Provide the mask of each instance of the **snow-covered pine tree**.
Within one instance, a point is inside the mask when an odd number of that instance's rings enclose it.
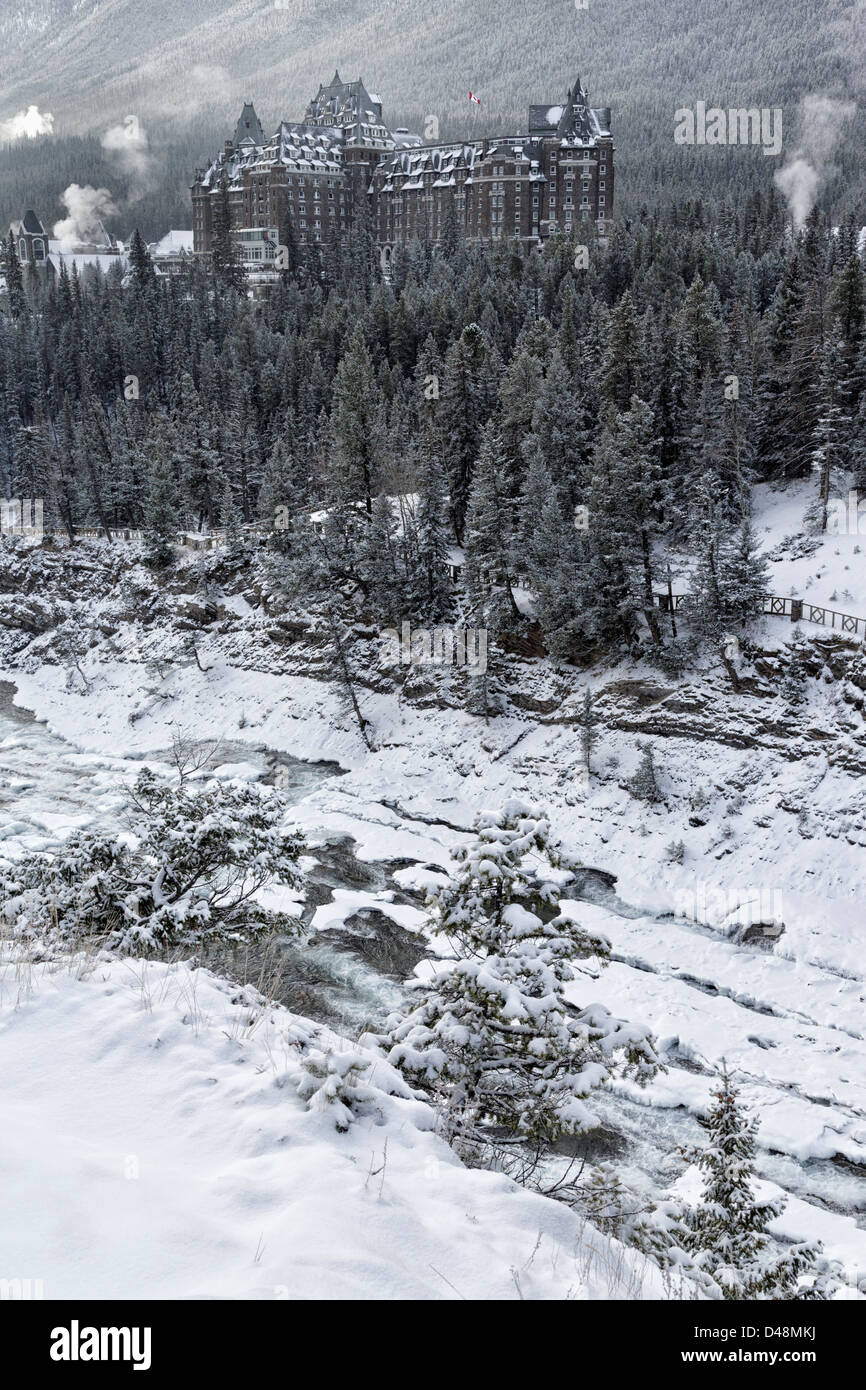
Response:
[[[499,409],[497,413],[497,424],[504,463],[503,476],[507,490],[512,495],[518,490],[522,455],[522,445],[531,430],[533,415],[542,389],[543,377],[542,364],[535,355],[524,347],[516,353],[504,374],[499,389]]]
[[[335,489],[343,500],[363,501],[368,515],[372,514],[373,498],[378,490],[378,475],[380,464],[381,436],[377,429],[379,393],[373,366],[362,330],[357,326],[337,367],[334,383],[331,423],[337,454]]]
[[[171,419],[176,440],[176,457],[180,475],[181,486],[186,506],[199,530],[216,522],[220,500],[220,454],[214,442],[214,427],[206,415],[201,398],[189,373],[183,371],[179,381]]]
[[[451,608],[451,586],[449,564],[450,547],[447,514],[448,499],[445,475],[438,458],[431,449],[423,449],[419,471],[419,494],[414,529],[417,554],[412,593],[412,610],[420,618],[432,626],[447,618]]]
[[[866,278],[860,256],[854,250],[835,279],[830,297],[830,306],[834,316],[833,335],[838,339],[840,357],[837,399],[843,414],[845,426],[843,440],[847,454],[852,442],[852,431],[861,401],[866,399],[866,359],[863,354],[866,347]]]
[[[14,237],[11,230],[7,237],[5,247],[5,264],[6,284],[10,313],[13,319],[20,319],[26,315],[27,309],[27,302],[24,286],[23,274]]]
[[[233,489],[229,478],[226,474],[224,478],[220,502],[220,521],[225,533],[225,540],[227,552],[231,559],[239,559],[244,555],[243,535],[241,521],[241,515],[236,503]]]
[[[357,1051],[310,1048],[302,1053],[302,1070],[296,1086],[299,1096],[306,1101],[309,1110],[329,1115],[333,1119],[335,1127],[341,1133],[346,1132],[357,1116],[377,1098],[377,1091],[368,1083],[373,1061],[370,1056]]]
[[[129,254],[133,290],[137,295],[141,295],[154,286],[156,278],[152,260],[147,247],[137,227],[131,239]]]
[[[465,565],[463,573],[468,617],[475,628],[485,629],[495,637],[521,618],[514,596],[510,570],[513,553],[513,506],[508,499],[505,458],[498,430],[491,424],[484,430],[467,508],[465,530]]]
[[[214,224],[211,251],[211,264],[214,276],[224,290],[242,291],[247,277],[239,257],[236,243],[231,233],[231,212],[227,179],[223,178],[216,193],[213,215]]]
[[[624,643],[630,646],[636,638],[637,627],[631,571],[632,541],[619,498],[617,426],[616,417],[608,412],[593,453],[589,499],[589,564],[587,568],[587,626],[602,644]]]
[[[474,466],[479,453],[481,433],[490,411],[487,377],[489,348],[483,332],[478,323],[470,323],[464,328],[458,341],[449,348],[445,358],[438,404],[435,414],[439,453],[449,468],[452,520],[457,541],[462,545],[465,519]]]
[[[725,624],[725,602],[722,584],[722,554],[727,531],[714,477],[707,473],[697,484],[691,524],[692,543],[696,559],[690,582],[690,588],[683,608],[693,628],[700,637],[718,642]]]
[[[767,324],[769,342],[765,370],[760,383],[761,424],[758,445],[758,461],[765,476],[788,478],[808,475],[813,435],[818,413],[816,366],[824,333],[824,283],[807,281],[798,255],[794,254],[783,269]]]
[[[654,753],[652,747],[648,742],[641,746],[641,757],[637,770],[628,783],[628,789],[635,798],[651,804],[659,803],[662,799],[657,779]]]
[[[565,987],[574,979],[573,962],[582,957],[608,958],[607,943],[557,911],[562,883],[576,867],[556,840],[543,813],[514,799],[497,812],[477,816],[474,842],[458,850],[452,878],[431,896],[431,929],[449,943],[456,958],[442,965],[431,984],[421,985],[423,999],[404,1017],[392,1018],[385,1041],[390,1061],[441,1105],[444,1130],[467,1156],[489,1146],[530,1140],[542,1147],[564,1133],[578,1133],[598,1123],[583,1101],[618,1068],[642,1081],[653,1075],[659,1063],[646,1032],[616,1019],[598,1004],[575,1011],[566,1004]]]
[[[642,324],[637,315],[631,293],[627,289],[616,306],[609,322],[603,360],[599,372],[599,390],[602,406],[622,412],[629,409],[632,397],[641,392],[644,355]]]
[[[301,837],[284,829],[285,808],[281,799],[254,787],[219,782],[191,783],[164,781],[146,767],[131,790],[126,834],[77,831],[53,853],[33,853],[16,863],[14,876],[5,888],[4,915],[25,935],[56,937],[64,941],[93,939],[127,953],[142,954],[219,939],[242,941],[270,928],[297,932],[297,919],[261,906],[255,895],[272,881],[298,886],[297,860],[304,846]]]
[[[173,471],[166,441],[158,435],[153,444],[144,509],[144,548],[145,562],[156,569],[163,569],[172,563],[179,522],[177,492]]]
[[[586,774],[591,775],[591,756],[598,739],[597,729],[601,721],[596,708],[596,701],[587,685],[584,692],[575,721],[580,730],[581,746]]]
[[[525,574],[534,602],[534,613],[543,630],[546,649],[552,657],[567,659],[591,646],[591,627],[585,577],[588,566],[587,532],[576,527],[574,510],[562,504],[546,463],[542,443],[533,437],[535,447],[530,459],[518,508],[518,523],[512,545],[513,571]]]
[[[366,600],[375,618],[385,624],[399,624],[406,607],[396,522],[389,498],[382,492],[374,499],[372,515],[366,523],[360,556],[359,577],[364,584]]]
[[[827,340],[822,356],[818,392],[818,416],[813,436],[812,469],[817,478],[818,494],[815,505],[810,509],[810,519],[821,534],[827,530],[828,508],[832,481],[838,480],[845,463],[847,425],[840,402],[842,362],[841,344],[831,337]]]
[[[641,609],[654,641],[661,643],[661,632],[654,602],[655,544],[662,531],[661,519],[666,509],[666,489],[662,475],[653,414],[651,407],[635,395],[630,400],[629,409],[614,419],[612,441],[616,459],[614,476],[620,515],[627,547],[627,561],[635,609]]]
[[[573,506],[579,502],[588,476],[590,437],[587,405],[557,347],[552,352],[543,381],[534,404],[531,420],[531,434],[524,439],[521,449],[524,461],[536,450],[541,450],[554,482],[566,502]]]
[[[741,306],[735,302],[726,330],[723,351],[723,375],[720,385],[722,404],[718,420],[718,432],[715,444],[715,471],[728,498],[728,507],[732,515],[743,519],[748,515],[750,487],[753,472],[755,419],[747,328]]]
[[[789,1299],[798,1297],[798,1285],[804,1276],[819,1273],[820,1246],[803,1243],[780,1252],[767,1231],[768,1224],[784,1210],[785,1199],[762,1201],[754,1197],[756,1120],[745,1112],[732,1079],[724,1067],[711,1109],[704,1124],[708,1135],[707,1145],[693,1156],[703,1175],[703,1191],[699,1203],[687,1212],[688,1244],[701,1268],[711,1274],[727,1299]]]
[[[750,519],[747,515],[743,520],[733,539],[722,551],[720,569],[720,585],[725,613],[737,622],[746,623],[754,619],[762,610],[763,600],[769,589],[769,564],[760,551],[760,546]]]

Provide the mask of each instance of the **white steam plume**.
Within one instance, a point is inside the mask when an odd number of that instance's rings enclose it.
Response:
[[[34,138],[53,133],[53,115],[49,113],[41,113],[36,105],[30,105],[26,111],[21,111],[7,121],[0,122],[0,141],[7,142],[25,138]]]
[[[136,202],[156,186],[157,162],[150,150],[148,135],[136,116],[130,115],[121,123],[106,130],[101,141],[102,148],[112,156],[122,172],[129,177],[130,185],[128,199],[130,203]]]
[[[840,137],[842,123],[852,117],[857,109],[854,101],[840,101],[829,97],[809,94],[801,102],[801,129],[799,145],[786,164],[775,176],[775,182],[785,197],[796,228],[802,227],[814,205],[820,186],[834,170],[832,155]]]
[[[63,193],[62,200],[68,212],[68,217],[57,222],[53,229],[54,236],[67,245],[100,241],[102,237],[102,219],[117,214],[117,208],[108,189],[83,186],[73,183]]]

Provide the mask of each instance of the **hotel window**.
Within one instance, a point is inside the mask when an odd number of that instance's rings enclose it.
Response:
[[[600,193],[598,200],[598,201],[600,205],[605,204],[605,195],[601,194]]]

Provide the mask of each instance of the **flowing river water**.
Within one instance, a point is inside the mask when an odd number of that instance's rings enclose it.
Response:
[[[365,1026],[380,1026],[389,1012],[405,998],[402,983],[424,951],[418,939],[374,912],[365,920],[362,932],[314,933],[303,940],[286,937],[236,953],[212,953],[202,962],[281,1001],[295,1011],[325,1021],[352,1036]],[[125,790],[145,762],[165,763],[167,752],[125,757],[82,752],[13,703],[14,685],[0,681],[0,869],[18,854],[58,842],[75,827],[110,827],[119,823],[125,803]],[[584,1144],[588,1159],[613,1158],[624,1175],[666,1187],[677,1173],[671,1157],[681,1148],[702,1143],[703,1134],[696,1120],[682,1107],[664,1108],[640,1103],[610,1092],[592,1100],[604,1126]],[[759,1171],[789,1191],[830,1210],[844,1212],[866,1227],[866,1175],[854,1165],[823,1159],[801,1161],[789,1155],[759,1152]],[[329,902],[335,889],[390,890],[395,898],[421,907],[420,900],[398,889],[390,875],[396,864],[360,863],[352,853],[352,841],[344,839],[313,849],[318,864],[308,877],[306,923],[317,905]],[[210,765],[227,775],[234,764],[253,765],[261,781],[278,784],[290,804],[299,802],[341,771],[335,764],[309,763],[258,745],[221,743]],[[618,900],[600,876],[589,874],[574,895],[588,901],[614,905]]]

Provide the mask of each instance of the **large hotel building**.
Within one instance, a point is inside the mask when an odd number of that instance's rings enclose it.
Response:
[[[368,92],[361,80],[343,83],[337,72],[329,87],[320,87],[300,123],[284,123],[268,138],[251,103],[245,105],[234,134],[207,169],[198,171],[192,188],[194,252],[206,258],[227,199],[231,230],[251,282],[265,283],[276,275],[274,261],[281,234],[290,221],[298,245],[347,239],[355,216],[364,201],[385,271],[394,248],[416,238],[436,245],[449,237],[473,241],[515,237],[528,244],[541,242],[557,231],[579,235],[589,221],[604,235],[609,229],[614,203],[613,147],[609,108],[592,108],[579,79],[562,102],[530,106],[526,133],[445,143],[429,142],[403,128],[392,130],[384,125],[381,98]]]

